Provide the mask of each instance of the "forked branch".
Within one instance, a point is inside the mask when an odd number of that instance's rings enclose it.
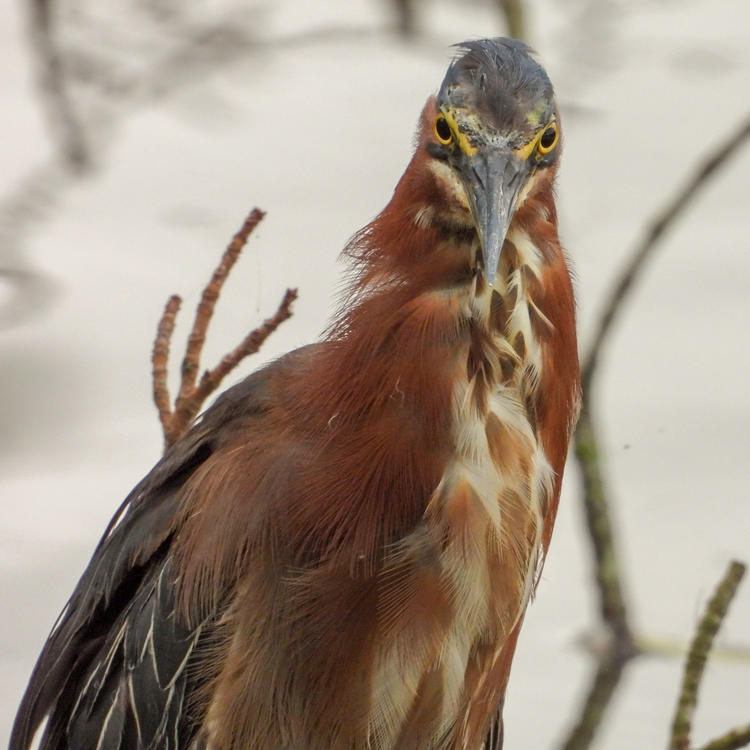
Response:
[[[673,722],[669,750],[690,750],[692,723],[697,704],[699,690],[705,666],[715,638],[746,570],[745,564],[733,561],[709,602],[698,625],[685,661],[684,673]],[[731,750],[742,747],[750,743],[750,727],[743,727],[732,731],[706,745],[702,750]]]
[[[166,449],[176,442],[197,415],[206,399],[218,388],[222,380],[246,357],[257,352],[278,326],[292,315],[291,306],[297,296],[297,289],[287,289],[275,313],[251,332],[213,368],[204,372],[199,382],[200,358],[210,322],[223,285],[241,253],[250,235],[265,214],[255,207],[251,212],[225,251],[208,284],[204,288],[182,362],[180,388],[172,409],[168,385],[168,365],[170,346],[176,319],[182,300],[177,294],[170,297],[158,325],[152,356],[152,373],[153,395],[163,429]]]

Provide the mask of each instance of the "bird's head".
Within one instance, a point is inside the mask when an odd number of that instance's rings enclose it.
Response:
[[[424,122],[423,142],[426,146],[433,172],[467,223],[475,225],[481,247],[484,273],[489,284],[494,281],[505,237],[515,212],[531,190],[538,176],[554,167],[558,159],[560,127],[552,85],[545,71],[531,56],[528,46],[515,40],[498,38],[466,42],[458,46],[462,52],[450,65],[435,102],[436,111],[432,122]]]

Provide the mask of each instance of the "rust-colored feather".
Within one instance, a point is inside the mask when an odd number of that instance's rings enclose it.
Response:
[[[570,433],[578,411],[578,372],[572,287],[557,233],[552,189],[557,157],[534,150],[542,114],[557,120],[550,84],[522,45],[508,40],[472,41],[423,110],[415,153],[384,210],[345,249],[353,270],[348,294],[322,342],[287,355],[224,394],[132,493],[101,543],[39,661],[15,728],[10,750],[27,750],[37,724],[50,715],[41,748],[84,747],[152,747],[278,750],[438,750],[479,749],[486,738],[494,750],[502,734],[500,715],[518,634],[552,534]],[[477,194],[507,170],[525,176],[494,271]],[[501,149],[505,168],[484,174],[482,163],[468,161],[484,149]],[[512,193],[513,179],[494,198]],[[483,141],[478,116],[492,137]]]

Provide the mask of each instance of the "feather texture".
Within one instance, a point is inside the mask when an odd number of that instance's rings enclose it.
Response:
[[[567,265],[558,240],[552,186],[557,163],[546,157],[531,172],[508,228],[492,287],[481,272],[482,250],[465,185],[437,149],[433,125],[441,110],[432,98],[423,111],[416,151],[389,204],[346,248],[354,270],[348,295],[321,343],[288,354],[225,393],[132,492],[114,518],[42,651],[14,725],[10,750],[27,750],[43,720],[42,750],[178,748],[182,750],[427,750],[501,747],[502,707],[515,645],[552,534],[569,436],[577,414],[578,378],[573,297]],[[527,55],[525,48],[502,44],[492,55],[474,55],[467,65],[500,65],[506,55]],[[528,74],[525,57],[512,74],[547,91],[546,76]],[[517,113],[494,122],[520,122]],[[476,71],[462,81],[482,83]]]

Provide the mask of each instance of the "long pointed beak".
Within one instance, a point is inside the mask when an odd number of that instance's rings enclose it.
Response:
[[[527,176],[527,167],[524,161],[511,152],[499,149],[485,152],[480,152],[469,157],[469,169],[464,179],[478,233],[481,246],[485,277],[490,284],[494,283],[504,241],[516,208],[519,194]]]

